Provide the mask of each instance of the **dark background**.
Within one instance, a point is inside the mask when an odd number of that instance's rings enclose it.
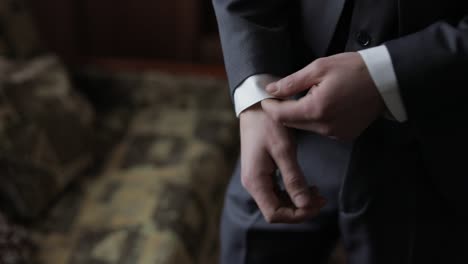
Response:
[[[56,52],[69,63],[73,64],[99,60],[117,60],[122,63],[130,61],[162,63],[163,62],[189,64],[222,65],[222,59],[215,17],[209,0],[57,0],[41,0],[39,1],[30,1],[43,40],[52,51]]]

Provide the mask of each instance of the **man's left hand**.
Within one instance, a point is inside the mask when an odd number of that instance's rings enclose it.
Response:
[[[271,118],[289,127],[315,132],[322,135],[342,140],[352,140],[359,136],[376,118],[384,112],[385,106],[382,98],[374,83],[360,54],[356,52],[351,52],[318,59],[299,71],[267,86],[267,91],[277,98],[285,98],[293,96],[303,91],[309,91],[306,95],[298,100],[284,100],[268,99],[262,101],[262,107]]]

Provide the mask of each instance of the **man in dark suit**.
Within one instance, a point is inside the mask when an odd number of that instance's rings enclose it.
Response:
[[[468,1],[437,0],[213,0],[218,20],[231,90],[241,129],[241,158],[227,191],[221,229],[222,248],[221,263],[244,263],[320,263],[325,260],[340,234],[347,250],[349,263],[466,263],[468,259],[468,207],[464,196],[468,189],[468,174],[465,163],[468,129],[466,125],[468,74]]]

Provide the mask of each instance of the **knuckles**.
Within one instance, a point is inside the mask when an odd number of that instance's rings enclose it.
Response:
[[[325,58],[319,58],[315,60],[310,64],[310,66],[311,68],[320,75],[323,75],[329,67],[330,64],[329,59]]]
[[[259,188],[257,183],[253,178],[253,174],[249,172],[245,172],[247,173],[242,173],[241,178],[241,183],[244,188],[250,192],[254,192]]]
[[[304,180],[299,177],[299,175],[295,175],[288,177],[284,177],[283,179],[285,186],[289,187],[289,194],[293,199],[298,196],[302,194],[307,194],[307,186]]]
[[[282,118],[279,112],[277,111],[270,111],[269,114],[270,118],[275,122],[277,123],[281,123],[282,122]]]
[[[296,82],[296,76],[293,74],[282,79],[277,82],[277,87],[280,89],[274,95],[282,97],[290,95],[292,87],[294,87]]]
[[[282,223],[291,222],[292,220],[293,219],[288,219],[278,211],[272,210],[268,210],[270,211],[262,211],[263,216],[266,222],[270,224],[277,223]]]
[[[270,224],[278,222],[277,217],[272,213],[267,212],[269,213],[263,213],[266,222]]]
[[[255,166],[254,168],[250,169],[241,169],[241,185],[247,190],[251,193],[263,191],[261,190],[265,188],[264,187],[261,183],[262,182],[258,180],[260,175],[266,175],[270,174],[267,170],[261,169],[260,166]]]
[[[332,106],[328,101],[324,100],[314,100],[310,105],[311,110],[308,111],[311,113],[313,119],[317,121],[324,121],[329,120],[332,116]]]
[[[247,177],[244,175],[242,175],[241,179],[241,183],[244,188],[248,190],[250,189],[251,185],[251,180]]]
[[[242,168],[241,173],[241,184],[244,188],[250,192],[256,189],[257,187],[258,189],[257,184],[254,178],[254,177],[259,173],[252,169],[246,169]]]
[[[288,142],[282,141],[278,141],[278,142],[271,144],[270,150],[271,148],[271,153],[274,157],[278,158],[282,158],[289,157],[294,154],[294,148],[292,144]]]

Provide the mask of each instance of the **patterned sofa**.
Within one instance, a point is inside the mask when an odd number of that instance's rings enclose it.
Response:
[[[225,81],[211,78],[171,75],[158,72],[107,72],[101,69],[83,69],[71,72],[64,67],[58,58],[44,51],[25,3],[20,0],[0,0],[0,263],[74,264],[153,263],[216,263],[218,248],[217,231],[223,193],[237,154],[237,122],[232,111]]]

